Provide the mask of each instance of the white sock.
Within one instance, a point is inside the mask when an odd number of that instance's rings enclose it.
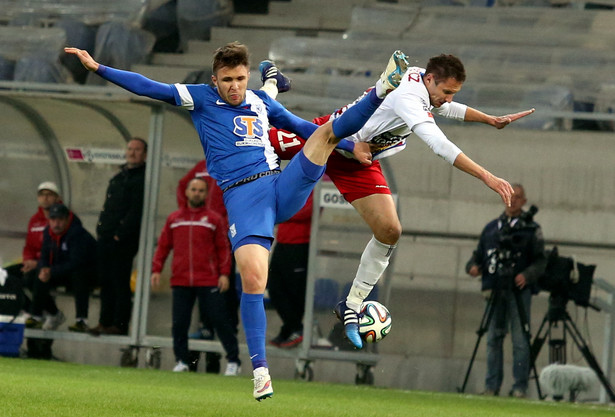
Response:
[[[388,245],[377,241],[373,236],[363,252],[358,270],[346,300],[346,305],[350,308],[357,312],[359,311],[361,304],[369,294],[388,265],[390,257],[396,245]]]
[[[386,97],[387,93],[386,89],[385,88],[381,79],[378,79],[378,80],[375,85],[375,88],[377,96],[382,99]]]
[[[278,94],[277,82],[276,80],[272,78],[265,81],[264,85],[259,89],[266,92],[271,98],[275,100]]]

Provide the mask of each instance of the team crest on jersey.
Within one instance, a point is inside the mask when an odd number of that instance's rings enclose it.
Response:
[[[238,136],[243,138],[243,140],[235,142],[236,146],[264,146],[264,145],[261,139],[265,131],[262,120],[261,120],[256,116],[241,115],[234,118],[233,121],[234,126],[233,133]]]

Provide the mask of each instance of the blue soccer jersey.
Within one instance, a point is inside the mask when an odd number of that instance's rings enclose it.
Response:
[[[175,84],[176,104],[189,110],[205,153],[209,173],[223,189],[237,181],[265,171],[279,169],[278,158],[269,140],[268,129],[270,123],[276,126],[286,126],[292,130],[305,130],[305,122],[292,114],[262,91],[247,90],[245,100],[241,105],[233,106],[223,101],[215,88],[204,84],[195,85]]]

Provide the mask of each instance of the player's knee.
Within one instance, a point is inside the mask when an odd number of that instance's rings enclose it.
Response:
[[[375,235],[376,239],[380,242],[384,244],[391,245],[396,245],[399,240],[401,236],[402,230],[401,224],[397,222],[393,222],[387,224],[378,231]]]
[[[320,132],[324,138],[326,138],[327,143],[331,145],[333,145],[337,144],[340,140],[340,138],[337,138],[334,133],[332,125],[332,121],[328,121],[328,122],[322,125],[317,128],[322,131]]]

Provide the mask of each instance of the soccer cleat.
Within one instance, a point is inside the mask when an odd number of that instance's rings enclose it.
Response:
[[[64,315],[59,309],[58,312],[54,315],[49,315],[46,319],[42,326],[43,331],[44,330],[55,330],[66,320]]]
[[[240,364],[237,362],[228,362],[227,365],[224,375],[225,376],[237,376],[240,374],[241,370]]]
[[[271,380],[269,373],[268,368],[263,367],[259,367],[253,371],[254,390],[253,392],[254,398],[258,401],[269,398],[273,396],[273,390]]]
[[[188,372],[189,370],[189,368],[187,364],[186,364],[182,361],[178,361],[173,369],[173,372]]]
[[[297,346],[303,341],[303,335],[299,332],[294,332],[286,339],[281,341],[279,347],[283,348],[287,348],[287,349],[296,347]]]
[[[79,319],[72,325],[68,326],[69,331],[83,333],[88,332],[89,329],[86,323],[83,319]]]
[[[384,72],[381,74],[380,79],[385,90],[388,93],[392,91],[399,86],[403,75],[409,66],[408,60],[405,54],[397,49],[392,55]]]
[[[40,320],[34,317],[29,317],[25,322],[25,328],[41,329],[43,324],[42,320]]]
[[[363,343],[359,333],[359,314],[352,309],[348,308],[345,301],[340,301],[336,306],[334,311],[338,319],[344,324],[344,328],[346,336],[350,341],[357,349],[361,349],[363,347]]]
[[[279,94],[290,90],[291,86],[291,80],[287,77],[278,69],[273,61],[267,60],[263,60],[259,65],[259,70],[261,73],[261,80],[264,84],[267,80],[274,79],[276,83]]]
[[[287,339],[284,339],[280,334],[278,335],[269,341],[269,344],[276,347],[281,347],[282,342],[283,342]]]

